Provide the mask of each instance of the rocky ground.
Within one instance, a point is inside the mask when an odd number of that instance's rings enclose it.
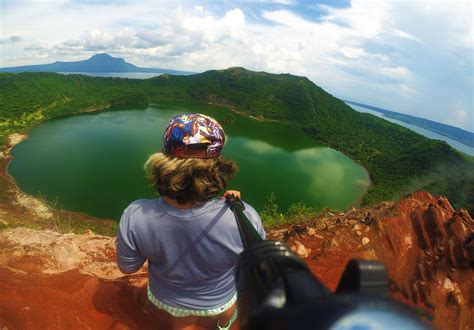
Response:
[[[114,238],[87,233],[82,235],[70,234],[61,234],[48,230],[37,230],[18,227],[0,232],[0,293],[0,329],[7,329],[166,329],[169,325],[169,316],[158,311],[147,302],[145,293],[146,277],[145,269],[131,276],[124,276],[115,266],[115,253]]]
[[[423,317],[441,329],[474,329],[474,222],[465,210],[455,211],[444,197],[435,198],[426,192],[418,192],[396,203],[385,203],[370,209],[352,209],[336,214],[327,212],[303,225],[292,226],[271,231],[268,236],[285,242],[308,263],[312,271],[331,289],[335,288],[348,260],[355,257],[383,261],[388,269],[392,297],[410,305]],[[124,276],[115,266],[114,238],[87,233],[83,234],[62,234],[49,230],[37,230],[18,227],[0,231],[0,329],[61,329],[65,328],[98,329],[165,329],[169,326],[169,317],[153,308],[145,298],[146,279],[145,266],[140,273]]]
[[[283,240],[306,260],[313,272],[331,289],[335,289],[346,264],[351,258],[359,258],[382,261],[388,269],[391,297],[413,306],[424,318],[431,320],[436,327],[442,329],[474,329],[474,222],[465,209],[455,211],[444,197],[435,198],[426,192],[418,192],[396,203],[385,203],[371,209],[351,209],[344,213],[327,215],[315,221],[313,225],[295,226],[271,233],[270,238]]]

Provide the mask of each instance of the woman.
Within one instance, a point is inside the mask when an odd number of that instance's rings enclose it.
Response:
[[[235,218],[223,199],[215,198],[225,187],[227,183],[237,172],[236,164],[220,156],[225,140],[224,132],[220,124],[212,118],[201,114],[188,114],[174,117],[164,131],[162,153],[152,154],[145,165],[145,170],[150,181],[161,197],[153,200],[137,200],[126,208],[121,218],[117,240],[117,263],[123,273],[137,272],[148,259],[148,298],[156,306],[173,315],[173,329],[231,329],[235,329],[237,316],[235,275],[237,258],[243,248]],[[245,203],[247,216],[261,235],[265,236],[260,217],[252,207]]]

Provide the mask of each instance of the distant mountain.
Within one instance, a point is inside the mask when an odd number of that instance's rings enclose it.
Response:
[[[474,147],[474,133],[452,126],[444,124],[423,118],[417,117],[396,112],[380,108],[373,106],[351,101],[345,100],[345,102],[351,104],[369,109],[381,113],[386,117],[391,118],[397,120],[429,130],[433,132],[452,139],[471,147]]]
[[[157,68],[147,68],[139,67],[127,62],[122,58],[115,58],[105,53],[101,53],[93,56],[86,60],[70,62],[63,62],[57,61],[50,64],[45,64],[24,66],[0,68],[0,72],[132,72],[155,73],[165,73],[179,75],[186,75],[193,74],[190,72]]]

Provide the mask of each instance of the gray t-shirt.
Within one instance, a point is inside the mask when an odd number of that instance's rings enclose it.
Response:
[[[121,270],[128,273],[135,272],[148,260],[149,287],[154,296],[164,303],[177,308],[199,310],[217,308],[231,300],[236,291],[235,272],[238,255],[244,250],[235,218],[224,199],[216,199],[191,209],[178,209],[166,203],[162,198],[149,200],[143,199],[135,201],[126,208],[121,218],[117,240],[117,263]],[[250,205],[244,203],[246,215],[263,238],[265,234],[259,215]]]

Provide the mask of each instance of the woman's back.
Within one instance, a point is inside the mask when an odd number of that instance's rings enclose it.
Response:
[[[243,250],[242,243],[234,216],[223,199],[215,199],[195,207],[185,209],[175,208],[161,198],[150,200],[139,200],[132,203],[124,212],[120,224],[117,246],[121,251],[118,261],[120,267],[127,271],[129,267],[131,271],[147,259],[149,266],[149,290],[160,301],[170,306],[185,309],[206,309],[221,305],[231,300],[235,293],[235,269],[238,254]],[[261,235],[265,236],[258,213],[249,205],[245,203],[247,215]]]

